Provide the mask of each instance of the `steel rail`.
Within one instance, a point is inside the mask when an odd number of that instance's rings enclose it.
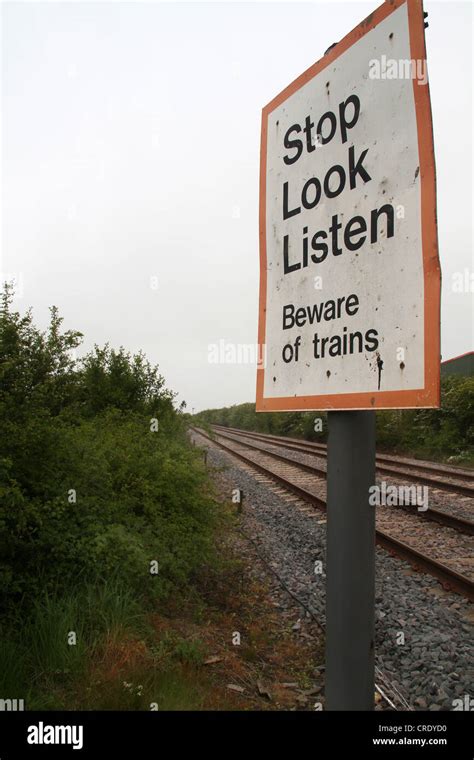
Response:
[[[382,458],[387,462],[388,458],[377,454],[376,468],[379,472],[394,476],[409,478],[413,482],[431,486],[435,488],[469,496],[474,496],[474,485],[467,483],[453,483],[426,475],[417,474],[403,468],[378,464]],[[269,442],[274,441],[275,445],[304,453],[312,453],[327,459],[326,445],[313,442],[294,443],[295,439],[288,439],[288,443],[284,437],[256,433],[235,428],[226,428],[222,426],[212,426],[219,430],[225,430],[235,434]],[[474,479],[474,475],[465,472],[460,476],[456,472],[446,469],[441,464],[438,471],[448,473],[454,478],[458,477]],[[427,469],[424,465],[410,464],[404,463],[404,466],[420,470]]]
[[[437,509],[433,507],[429,507],[426,511],[417,511],[414,514],[414,508],[419,505],[408,502],[399,500],[394,506],[405,510],[423,519],[428,519],[448,527],[455,529],[468,535],[474,535],[474,522],[468,520]],[[302,470],[326,478],[326,470],[320,467],[297,462],[289,457],[266,450],[247,442],[240,441],[240,443],[248,448],[265,453],[274,458],[293,465]],[[239,440],[226,433],[218,431],[218,435],[229,440],[233,441],[238,444]]]
[[[431,575],[441,581],[443,586],[464,596],[472,602],[474,598],[474,583],[467,577],[457,572],[440,562],[434,560],[408,545],[392,537],[383,531],[376,529],[376,542],[382,547],[407,561],[417,569],[421,568],[425,570]],[[307,490],[289,481],[284,477],[278,474],[248,457],[206,434],[201,430],[193,426],[190,429],[242,461],[256,470],[285,487],[285,489],[291,492],[320,509],[326,510],[326,501]]]

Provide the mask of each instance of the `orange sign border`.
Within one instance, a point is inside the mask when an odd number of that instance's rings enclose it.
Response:
[[[441,276],[438,251],[436,205],[436,180],[429,84],[420,84],[417,79],[413,79],[420,165],[422,245],[424,280],[424,326],[425,342],[424,369],[424,388],[407,390],[264,398],[264,366],[257,369],[256,411],[331,410],[409,408],[436,408],[440,406],[440,302]],[[401,6],[407,4],[411,58],[417,60],[426,60],[423,8],[422,0],[390,0],[378,8],[347,35],[321,59],[310,67],[263,108],[261,134],[259,222],[260,262],[259,316],[258,341],[260,347],[265,345],[266,319],[267,264],[266,245],[266,176],[268,115],[296,91],[328,66],[351,46]]]

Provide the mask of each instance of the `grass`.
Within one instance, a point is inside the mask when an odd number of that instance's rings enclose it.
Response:
[[[67,594],[47,593],[35,600],[27,611],[23,608],[3,626],[0,639],[0,694],[7,698],[24,698],[29,709],[53,707],[59,709],[66,706],[68,693],[85,680],[91,660],[99,660],[108,646],[133,632],[141,631],[146,628],[146,618],[138,600],[115,580],[101,585],[87,585],[76,594],[73,590]]]
[[[230,551],[226,542],[218,567],[204,566],[185,591],[160,601],[134,594],[118,579],[80,585],[66,593],[52,590],[16,612],[15,618],[4,619],[0,632],[0,699],[23,699],[27,710],[192,710],[279,709],[296,706],[290,692],[277,686],[280,682],[295,681],[305,685],[314,660],[320,656],[318,645],[298,640],[268,601],[265,583],[251,578],[247,570],[255,564],[253,555],[243,563],[235,546]],[[256,684],[259,677],[272,685],[275,701],[270,702],[258,694]],[[242,633],[241,646],[233,646],[231,633],[237,629]],[[239,684],[245,687],[245,695],[230,691],[227,684]],[[76,644],[70,644],[72,631],[76,638]]]
[[[206,674],[198,672],[206,654],[202,641],[194,635],[187,638],[172,630],[156,631],[145,599],[136,597],[117,580],[96,585],[88,585],[77,593],[72,591],[67,594],[49,593],[34,602],[23,619],[19,610],[15,620],[7,621],[0,633],[0,699],[24,699],[26,709],[150,710],[154,704],[161,710],[194,710],[202,708],[209,687]],[[197,604],[197,617],[202,617],[202,605]]]

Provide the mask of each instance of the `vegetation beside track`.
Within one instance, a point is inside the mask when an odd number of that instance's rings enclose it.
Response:
[[[74,358],[83,336],[77,331],[64,331],[57,310],[53,308],[47,331],[37,329],[30,312],[22,315],[12,309],[12,292],[5,288],[0,311],[0,420],[2,431],[0,446],[0,699],[24,699],[26,708],[127,707],[143,705],[143,686],[152,678],[160,705],[193,707],[198,699],[187,679],[180,680],[179,667],[198,658],[198,647],[173,636],[157,644],[150,617],[172,600],[197,598],[201,574],[224,569],[215,547],[216,535],[223,524],[201,455],[188,442],[182,409],[174,409],[174,394],[166,389],[163,377],[141,354],[133,356],[123,350],[97,347],[81,360]],[[120,671],[135,665],[143,670],[139,681],[120,677]]]
[[[474,465],[474,377],[447,376],[442,378],[441,384],[442,398],[440,410],[390,410],[377,412],[377,445],[380,450],[460,464]],[[191,417],[194,425],[207,425],[216,424],[270,434],[291,436],[313,441],[327,441],[327,415],[321,412],[256,413],[254,403],[245,403],[223,408],[206,410]]]
[[[258,558],[244,556],[229,501],[219,496],[209,477],[202,452],[189,441],[183,408],[177,409],[162,376],[143,356],[99,346],[79,361],[74,356],[83,336],[76,331],[64,331],[57,310],[52,308],[49,328],[43,332],[35,326],[31,313],[21,315],[12,309],[12,295],[7,287],[0,308],[0,521],[0,700],[24,700],[24,709],[117,709],[122,710],[279,709],[283,706],[304,709],[305,700],[294,690],[278,689],[278,681],[296,681],[302,689],[309,687],[308,669],[314,667],[314,644],[310,649],[275,611],[264,584],[252,575]],[[255,683],[264,676],[274,697],[260,694]],[[231,643],[235,629],[242,635],[241,647]]]

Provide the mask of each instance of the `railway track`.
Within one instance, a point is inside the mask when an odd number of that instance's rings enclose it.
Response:
[[[470,576],[465,574],[463,561],[471,562],[472,550],[468,536],[460,535],[452,527],[445,526],[441,536],[438,526],[433,525],[427,520],[421,520],[415,515],[390,508],[378,508],[377,514],[376,540],[379,545],[413,565],[435,577],[446,587],[474,601],[474,583]],[[314,468],[299,463],[267,450],[260,449],[253,444],[232,440],[217,431],[214,439],[200,429],[192,428],[194,432],[221,448],[279,484],[286,490],[294,494],[304,501],[322,510],[326,510],[325,471],[316,472]],[[250,450],[252,456],[247,455]]]
[[[431,520],[443,525],[453,528],[468,535],[474,535],[474,522],[445,511],[432,507],[424,511],[417,511],[418,503],[409,500],[399,498],[395,506],[408,511],[418,517]],[[219,429],[219,436],[232,441],[244,441],[247,448],[269,453],[276,459],[296,465],[305,471],[310,472],[321,477],[326,478],[326,469],[316,465],[311,465],[297,462],[288,456],[264,449],[254,443],[250,443],[246,435],[224,432]],[[261,440],[251,438],[249,440]]]
[[[474,472],[464,469],[441,464],[394,457],[382,454],[377,454],[376,461],[376,468],[378,472],[402,479],[407,479],[411,482],[421,484],[467,496],[474,497]],[[263,441],[273,445],[304,453],[315,454],[320,457],[327,458],[327,448],[325,444],[266,434],[257,433],[235,428],[213,425],[213,429]],[[438,473],[438,478],[434,473]]]

